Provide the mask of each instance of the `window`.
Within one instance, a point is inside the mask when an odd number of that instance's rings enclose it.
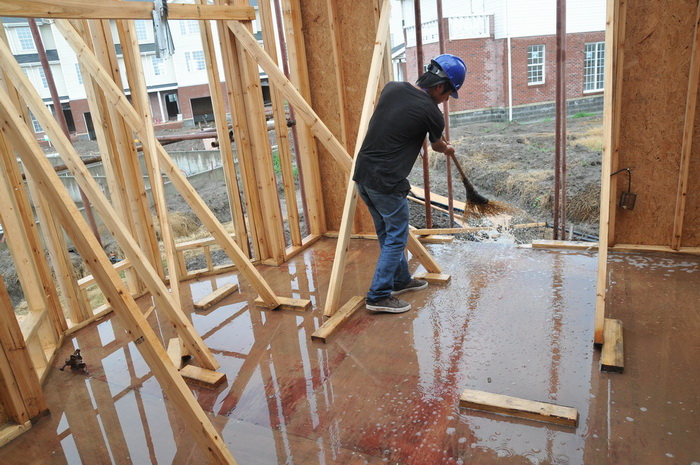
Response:
[[[48,82],[43,68],[39,68],[39,72],[41,79],[43,88],[48,88]]]
[[[29,27],[21,27],[17,29],[17,35],[20,51],[35,51],[36,49],[32,35]]]
[[[162,58],[156,56],[152,56],[151,59],[154,72],[154,75],[158,76],[162,75],[164,71],[163,64],[164,62]]]
[[[36,119],[34,115],[33,115],[30,110],[30,116],[33,127],[35,133],[39,133],[43,132],[43,129]]]
[[[145,41],[148,39],[146,26],[147,20],[134,20],[134,26],[135,30],[137,39],[140,42]]]
[[[180,20],[180,31],[182,35],[194,34],[199,32],[199,23],[195,20]]]
[[[527,70],[528,74],[528,85],[544,84],[545,75],[544,73],[545,45],[534,45],[532,46],[528,46],[528,66]]]
[[[188,71],[195,71],[204,70],[206,66],[205,64],[204,51],[195,51],[193,52],[185,52],[186,62]]]
[[[605,42],[597,42],[595,43],[585,43],[585,50],[584,75],[584,92],[589,92],[602,91],[604,88],[604,72],[605,50]]]
[[[82,74],[79,63],[74,63],[75,67],[77,78],[79,84],[83,84],[83,79]]]

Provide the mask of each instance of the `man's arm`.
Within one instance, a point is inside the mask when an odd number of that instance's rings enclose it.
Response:
[[[431,147],[434,151],[438,152],[443,153],[449,156],[454,155],[455,150],[453,146],[445,140],[444,136],[437,141],[431,143]]]

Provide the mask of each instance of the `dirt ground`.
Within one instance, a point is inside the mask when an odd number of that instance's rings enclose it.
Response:
[[[552,237],[549,227],[511,228],[516,225],[535,223],[552,224],[555,136],[554,120],[546,120],[535,123],[479,123],[451,128],[451,139],[462,167],[479,193],[492,200],[514,207],[510,214],[496,218],[486,218],[472,215],[464,217],[457,211],[456,218],[472,226],[493,226],[491,230],[455,235],[458,240],[528,243],[535,239]],[[567,202],[567,227],[573,229],[572,238],[582,240],[596,240],[598,225],[602,138],[602,115],[578,115],[567,120],[567,173],[566,180]],[[225,187],[222,182],[200,182],[193,185],[218,218],[225,224],[231,219]],[[0,243],[0,270],[15,306],[23,297],[17,274],[6,243]],[[448,196],[445,155],[432,152],[429,157],[431,192]],[[409,202],[411,209],[411,224],[418,228],[425,228],[425,206],[415,202]],[[203,150],[206,144],[201,140],[188,140],[165,146],[168,151]],[[95,141],[77,141],[74,145],[81,155],[86,157],[100,154]],[[452,166],[453,194],[456,201],[465,201],[465,192],[457,170]],[[456,227],[447,214],[432,210],[433,228]],[[186,216],[191,214],[184,201],[176,194],[167,199],[169,208]],[[423,187],[422,159],[419,158],[410,176],[411,184]],[[106,233],[102,240],[108,252],[120,253],[113,239]],[[200,129],[160,130],[157,135],[169,135],[196,132]],[[197,224],[185,219],[182,234],[197,233]],[[227,261],[227,256],[214,254],[214,261]],[[196,260],[188,268],[203,267]],[[76,254],[74,262],[80,269],[80,258]],[[51,152],[52,148],[46,147],[44,151]]]

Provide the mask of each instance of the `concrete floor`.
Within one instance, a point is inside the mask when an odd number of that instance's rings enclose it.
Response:
[[[611,254],[608,316],[623,320],[626,366],[623,374],[601,373],[598,367],[599,352],[592,346],[597,258],[595,253],[528,249],[502,244],[454,243],[428,246],[445,273],[453,275],[451,283],[405,296],[415,308],[402,315],[371,314],[361,309],[325,344],[309,339],[320,323],[336,241],[326,238],[280,268],[263,267],[262,273],[280,296],[311,299],[314,308],[307,313],[262,310],[251,305],[256,295],[248,283],[212,310],[191,314],[195,326],[229,378],[220,389],[191,388],[240,464],[585,464],[700,464],[700,342],[700,258],[664,255]],[[67,339],[45,386],[51,415],[0,451],[0,464],[171,464],[202,464],[201,454],[185,427],[116,317],[106,318]],[[465,387],[578,408],[580,424],[577,429],[458,408],[459,395]],[[376,241],[351,241],[341,301],[366,292],[376,257]],[[199,300],[218,286],[239,280],[234,274],[182,285],[183,299]],[[80,347],[90,370],[89,377],[56,369],[74,347]],[[149,320],[166,342],[174,334],[156,311]]]

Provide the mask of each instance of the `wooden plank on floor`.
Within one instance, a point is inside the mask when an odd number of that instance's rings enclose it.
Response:
[[[449,243],[454,240],[454,236],[444,235],[440,235],[434,234],[436,235],[418,236],[418,240],[423,243],[431,243],[435,244],[442,243]]]
[[[186,381],[204,387],[213,389],[224,383],[227,379],[225,373],[221,373],[192,365],[187,365],[178,371]]]
[[[260,306],[270,308],[275,308],[283,310],[304,311],[308,311],[311,307],[311,301],[306,299],[297,299],[277,296],[281,303],[278,307],[268,307],[262,299],[261,297],[257,297],[254,302],[256,306]]]
[[[312,334],[311,339],[319,341],[326,342],[330,335],[344,323],[365,303],[365,296],[353,296],[330,318]]]
[[[601,371],[614,372],[622,373],[624,369],[624,354],[623,345],[622,322],[619,320],[606,318],[604,325],[604,338],[600,362],[600,367]]]
[[[432,284],[445,284],[449,283],[451,279],[451,275],[447,274],[439,273],[416,273],[414,276],[415,279],[421,279],[426,281]]]
[[[598,246],[598,242],[574,241],[548,240],[532,240],[532,248],[549,248],[558,249],[581,250],[597,250]]]
[[[28,421],[23,424],[18,424],[8,423],[4,425],[0,426],[0,447],[2,447],[32,427],[31,423],[32,422]]]
[[[460,407],[486,411],[517,417],[575,427],[578,425],[578,414],[577,409],[553,404],[529,400],[477,390],[465,389],[460,396]]]
[[[237,283],[230,283],[221,287],[202,299],[195,303],[194,304],[194,310],[205,310],[209,308],[225,298],[232,293],[238,290],[239,287]]]

